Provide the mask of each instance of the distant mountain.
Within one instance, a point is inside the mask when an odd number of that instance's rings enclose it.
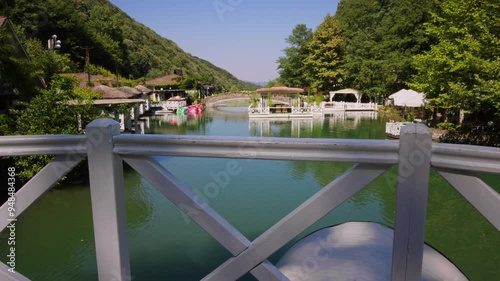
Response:
[[[173,73],[175,69],[182,69],[184,75],[196,78],[202,82],[212,84],[222,91],[227,91],[253,88],[251,84],[241,81],[227,71],[207,61],[185,52],[174,42],[159,35],[149,28],[133,19],[107,0],[18,0],[14,1],[0,1],[0,15],[8,16],[15,27],[22,42],[33,37],[40,40],[44,45],[53,34],[57,34],[62,43],[59,52],[68,54],[74,63],[73,71],[78,72],[83,70],[85,59],[85,53],[81,47],[91,47],[90,54],[91,63],[133,79],[142,77],[153,78]],[[174,28],[182,28],[182,26],[175,26]]]
[[[256,82],[250,81],[246,81],[244,82],[249,83],[255,85],[259,87],[262,87],[268,84],[270,82]]]

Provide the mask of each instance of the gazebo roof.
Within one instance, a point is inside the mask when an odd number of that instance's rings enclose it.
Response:
[[[275,87],[267,88],[261,88],[256,90],[256,93],[259,94],[271,93],[274,94],[289,94],[304,93],[304,89],[300,88],[292,88],[284,86],[273,86]]]
[[[350,94],[354,95],[358,103],[359,101],[360,103],[360,94],[357,90],[350,88],[345,88],[347,89],[343,89],[335,91],[331,91],[329,92],[330,96],[330,101],[332,101],[333,97],[338,94],[341,95],[345,95]]]
[[[343,89],[335,91],[330,91],[329,93],[334,95],[337,94],[354,94],[356,95],[360,93],[357,90],[349,88],[345,88],[347,89]]]

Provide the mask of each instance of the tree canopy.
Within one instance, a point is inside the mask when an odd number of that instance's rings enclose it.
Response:
[[[279,57],[277,61],[280,76],[278,82],[290,87],[303,87],[307,84],[306,79],[307,72],[309,71],[308,66],[304,63],[309,53],[308,43],[312,35],[312,30],[304,24],[298,24],[293,30],[291,35],[284,40],[290,45],[283,50],[286,56]]]
[[[336,13],[342,29],[342,47],[344,55],[341,68],[345,74],[344,86],[358,89],[364,93],[373,96],[384,97],[406,86],[413,71],[412,64],[413,56],[428,48],[427,38],[422,25],[428,19],[428,13],[432,6],[432,0],[417,1],[405,0],[341,0]]]
[[[325,92],[332,86],[347,88],[354,88],[372,97],[386,97],[403,88],[411,87],[426,94],[432,105],[444,109],[453,107],[463,109],[467,112],[481,115],[483,121],[494,115],[500,120],[500,2],[493,0],[425,0],[421,1],[401,0],[341,0],[334,16],[327,15],[322,23],[312,33],[303,25],[297,25],[287,41],[291,46],[284,50],[284,56],[279,59],[280,81],[295,86],[300,85],[309,87],[314,92]]]
[[[426,52],[416,55],[413,64],[417,71],[413,78],[412,86],[426,93],[433,105],[446,108],[457,107],[470,112],[481,112],[491,115],[496,114],[498,119],[500,112],[500,2],[493,0],[447,0],[441,2],[437,11],[433,13],[430,21],[425,25],[426,31],[436,43]]]
[[[309,50],[308,55],[304,62],[305,67],[308,71],[305,73],[306,79],[313,92],[321,93],[329,89],[336,84],[342,83],[342,77],[340,67],[339,69],[341,55],[340,46],[341,39],[340,34],[340,27],[337,20],[332,16],[328,14],[321,25],[316,29],[309,41],[307,47]]]

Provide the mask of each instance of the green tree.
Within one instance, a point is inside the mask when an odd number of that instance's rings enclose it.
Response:
[[[198,77],[202,76],[215,77],[214,84],[219,89],[252,89],[256,87],[239,80],[233,75],[207,61],[184,52],[175,42],[162,37],[147,27],[133,19],[108,1],[94,0],[9,0],[0,2],[0,14],[8,17],[16,30],[23,44],[32,37],[45,42],[55,33],[63,43],[59,53],[68,54],[76,69],[83,72],[85,63],[85,51],[80,47],[90,47],[90,60],[92,64],[101,66],[121,76],[129,78],[154,78],[172,73],[176,69],[183,69],[185,76]]]
[[[95,98],[95,95],[89,92],[89,89],[76,87],[77,80],[71,76],[56,75],[48,89],[43,90],[28,103],[20,103],[24,108],[21,110],[13,110],[15,130],[12,134],[17,135],[34,135],[57,134],[79,134],[83,133],[83,126],[100,117],[99,113],[89,101],[90,99]],[[16,157],[16,166],[21,172],[17,175],[23,180],[28,180],[33,176],[50,161],[51,157],[47,156]]]
[[[500,2],[493,0],[445,0],[440,3],[438,12],[432,13],[432,19],[426,26],[426,31],[436,42],[429,51],[415,56],[414,66],[417,70],[417,74],[413,76],[411,85],[417,89],[425,92],[433,105],[446,108],[457,107],[470,112],[480,113],[484,115],[493,114],[500,117]]]
[[[278,79],[272,79],[274,80],[269,80],[267,84],[265,86],[266,88],[270,88],[279,84]]]
[[[342,52],[345,54],[342,65],[342,71],[345,73],[343,86],[355,88],[371,95],[376,95],[375,79],[381,70],[380,61],[380,50],[376,47],[379,39],[375,30],[382,16],[382,10],[379,1],[375,0],[342,0],[339,3],[335,17],[338,19],[342,29],[342,43],[341,41]]]
[[[279,82],[287,86],[294,87],[301,87],[307,85],[306,74],[308,70],[304,63],[309,53],[308,47],[308,43],[312,35],[312,30],[308,28],[305,24],[298,24],[293,30],[291,35],[287,38],[285,40],[290,46],[284,49],[285,56],[279,57],[277,61],[280,76],[279,78]]]
[[[36,94],[36,84],[35,82],[36,76],[32,70],[33,68],[33,64],[30,60],[26,58],[26,55],[18,45],[17,47],[18,42],[13,39],[11,34],[4,28],[0,28],[0,87],[9,91],[17,91],[18,93],[22,93],[22,97],[28,98]]]
[[[26,50],[30,57],[32,61],[33,71],[32,69],[34,75],[39,75],[44,78],[46,83],[49,84],[55,74],[60,73],[68,72],[75,68],[68,54],[61,53],[56,50],[49,50],[45,48],[42,43],[37,39],[31,38],[26,41]]]
[[[335,16],[340,23],[342,40],[341,44],[343,56],[342,65],[342,70],[344,74],[344,86],[355,88],[372,96],[386,96],[405,86],[414,69],[411,63],[414,55],[428,49],[428,38],[424,32],[423,24],[428,20],[428,12],[433,9],[433,0],[414,1],[408,0],[341,0]]]
[[[310,86],[313,93],[321,93],[328,90],[333,84],[337,84],[342,82],[342,76],[339,67],[341,61],[340,50],[340,28],[336,19],[332,15],[328,14],[322,23],[314,32],[308,44],[308,55],[305,60],[305,66],[309,71],[305,73]]]

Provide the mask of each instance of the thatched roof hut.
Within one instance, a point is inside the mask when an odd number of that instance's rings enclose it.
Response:
[[[119,88],[118,89],[118,90],[126,93],[132,95],[137,96],[142,95],[141,91],[138,90],[138,89],[126,86],[124,86]]]
[[[134,88],[136,89],[142,93],[144,94],[148,94],[148,93],[152,92],[152,90],[142,85],[138,85]]]
[[[261,88],[256,90],[256,93],[259,94],[264,94],[268,93],[273,94],[289,94],[304,93],[304,89],[298,88],[292,88],[284,86],[273,86],[275,87],[267,88]]]
[[[176,82],[182,76],[175,74],[170,74],[165,76],[164,76],[153,79],[146,81],[147,86],[148,85],[152,85],[165,84]]]
[[[92,88],[92,92],[96,92],[101,93],[101,99],[126,99],[131,98],[135,96],[134,94],[130,94],[104,85],[100,85]]]

